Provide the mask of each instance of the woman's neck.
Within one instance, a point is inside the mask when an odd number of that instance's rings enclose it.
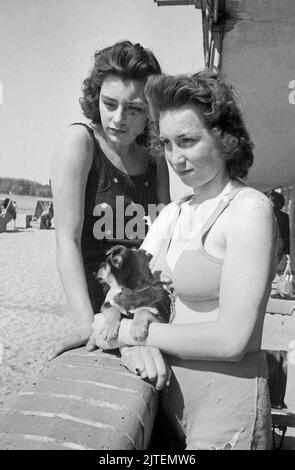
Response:
[[[138,154],[138,146],[136,142],[133,142],[129,145],[125,146],[119,145],[117,145],[112,142],[111,142],[106,139],[102,138],[100,144],[101,142],[101,145],[102,149],[107,156],[112,156],[121,160],[122,162],[127,164],[127,163],[132,161],[134,157],[134,156]]]
[[[99,123],[98,125],[92,126],[100,141],[104,148],[120,157],[123,161],[127,157],[134,152],[134,149],[137,145],[135,141],[128,145],[123,145],[119,143],[117,144],[108,139],[101,125]]]
[[[194,188],[192,200],[195,203],[199,204],[207,200],[212,199],[216,197],[222,193],[226,187],[228,185],[233,182],[227,173],[222,175],[218,175],[214,179],[203,185],[199,187]]]
[[[126,173],[131,175],[134,174],[139,174],[143,172],[146,168],[146,156],[139,145],[134,141],[129,145],[125,146],[121,145],[117,145],[107,139],[101,125],[92,125],[95,135],[99,142],[101,148],[104,153],[107,157],[117,168]]]

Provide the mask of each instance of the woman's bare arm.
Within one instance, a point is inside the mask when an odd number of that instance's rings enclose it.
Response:
[[[241,359],[249,350],[249,343],[254,333],[256,328],[261,328],[263,317],[270,290],[271,279],[273,270],[274,221],[272,207],[264,196],[256,192],[246,197],[241,197],[231,206],[226,229],[226,254],[223,267],[220,290],[220,312],[217,321],[211,322],[188,324],[168,324],[150,323],[149,333],[144,345],[158,348],[163,352],[185,359],[214,360],[225,360],[236,361]],[[119,333],[118,342],[125,344],[136,344],[129,334],[130,320],[123,320]]]
[[[81,236],[84,218],[84,206],[86,185],[89,171],[92,163],[93,153],[92,143],[86,130],[78,125],[66,129],[56,149],[52,164],[52,185],[54,201],[56,233],[56,250],[57,266],[68,301],[78,327],[76,332],[60,341],[51,352],[54,357],[63,350],[75,347],[80,340],[85,345],[91,331],[90,326],[93,320],[93,312],[89,297],[82,259],[81,248]],[[80,332],[82,336],[79,340]]]

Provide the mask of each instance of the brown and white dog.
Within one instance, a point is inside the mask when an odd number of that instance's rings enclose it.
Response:
[[[101,264],[96,277],[102,282],[106,283],[111,287],[102,306],[101,312],[105,317],[104,338],[108,340],[116,338],[122,316],[129,318],[133,318],[131,328],[131,334],[135,340],[144,340],[147,336],[149,324],[154,321],[168,323],[170,316],[170,297],[168,292],[160,281],[155,279],[148,264],[152,256],[143,250],[134,251],[121,245],[116,245],[107,252],[107,257],[105,262]]]

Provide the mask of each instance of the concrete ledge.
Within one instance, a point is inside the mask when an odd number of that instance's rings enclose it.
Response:
[[[21,449],[32,450],[36,449],[49,450],[57,449],[98,450],[140,450],[148,447],[157,407],[157,394],[151,384],[128,372],[123,366],[119,357],[115,352],[105,353],[100,351],[88,352],[83,347],[63,354],[47,365],[33,385],[6,402],[5,407],[0,414],[0,450]]]

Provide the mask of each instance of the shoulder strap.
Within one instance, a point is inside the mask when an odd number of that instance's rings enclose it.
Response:
[[[202,239],[212,227],[223,212],[229,205],[230,203],[236,196],[241,190],[246,189],[243,187],[241,188],[237,188],[227,195],[224,196],[219,203],[216,208],[204,224],[201,231],[201,235]]]
[[[77,125],[85,127],[92,141],[93,147],[93,162],[97,162],[96,163],[101,161],[101,159],[100,157],[102,152],[101,151],[100,146],[94,134],[94,132],[93,130],[88,124],[80,122],[76,122],[69,125],[71,126],[75,126]]]
[[[182,199],[176,202],[176,210],[171,223],[170,225],[168,239],[166,251],[166,253],[168,252],[172,241],[174,230],[176,226],[178,220],[182,209],[182,203],[184,200],[184,199]],[[185,198],[186,201],[187,198]]]
[[[189,194],[189,195],[184,196],[178,200],[176,202],[179,207],[179,211],[181,212],[182,207],[181,207],[183,203],[189,201],[191,198],[192,200],[193,194]]]
[[[93,129],[87,124],[85,123],[80,122],[76,122],[71,124],[70,125],[70,126],[74,126],[78,125],[82,126],[86,128],[90,136],[95,143],[95,138]]]

